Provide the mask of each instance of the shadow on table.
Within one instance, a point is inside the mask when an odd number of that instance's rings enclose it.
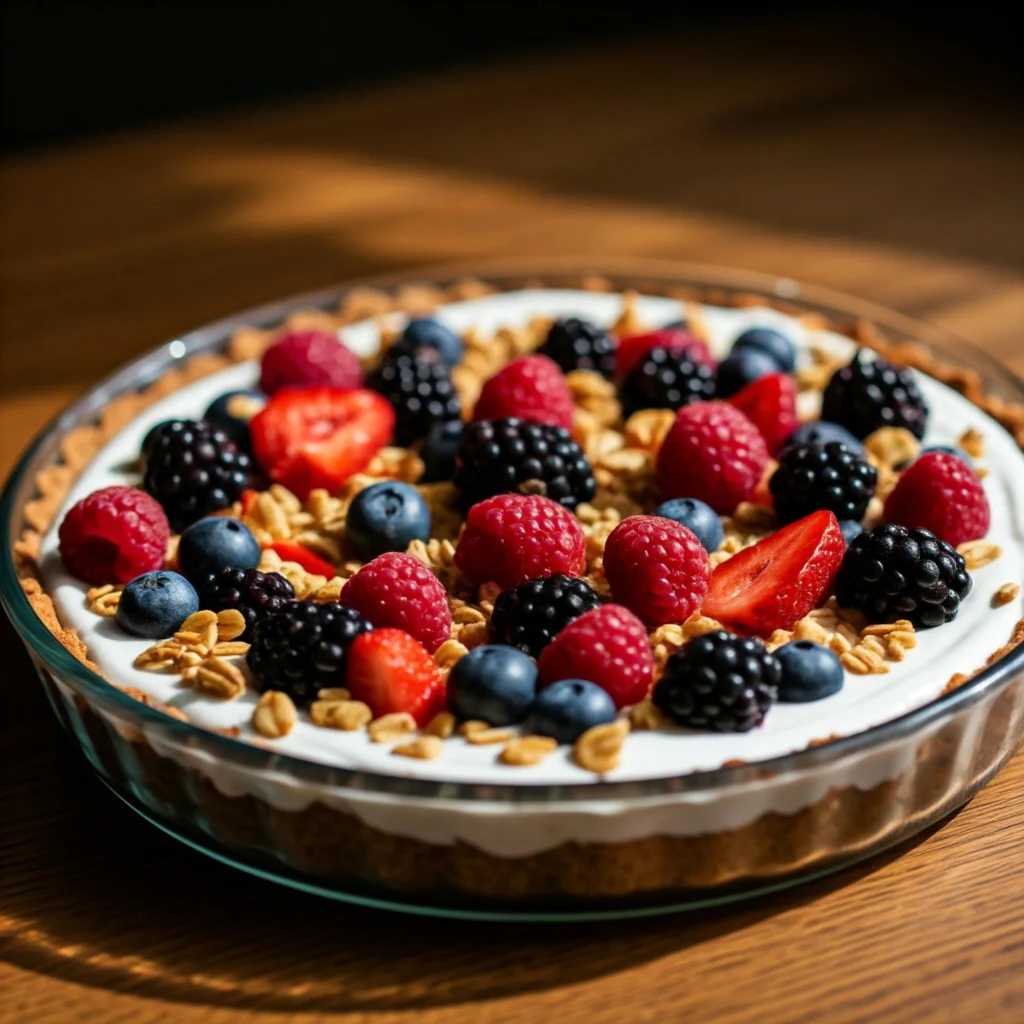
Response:
[[[428,919],[359,909],[301,894],[236,872],[182,846],[134,816],[102,787],[59,731],[22,655],[0,691],[0,824],[0,958],[21,968],[80,984],[178,1002],[285,1010],[350,1010],[426,1008],[503,997],[577,983],[622,971],[712,940],[813,901],[878,870],[929,833],[863,865],[794,890],[734,906],[647,920],[579,925],[496,924]],[[8,651],[16,648],[8,623],[2,623]]]

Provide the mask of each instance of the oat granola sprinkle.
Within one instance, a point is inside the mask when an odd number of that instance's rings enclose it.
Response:
[[[558,744],[553,738],[534,735],[526,735],[512,740],[505,745],[501,751],[498,758],[501,763],[511,766],[524,767],[536,765],[557,749]]]
[[[432,735],[421,735],[410,741],[396,746],[392,749],[392,753],[399,756],[423,760],[433,760],[441,754],[443,747],[443,742],[440,737]]]
[[[962,543],[956,549],[965,559],[967,570],[974,570],[982,568],[997,560],[1002,554],[1002,550],[1000,546],[992,542],[984,540],[975,540]]]
[[[416,723],[412,716],[405,712],[397,712],[382,716],[371,721],[367,728],[370,739],[375,743],[392,743],[404,736],[416,731]]]
[[[1011,603],[1019,596],[1021,588],[1017,583],[1008,582],[1003,584],[998,588],[993,596],[992,603],[995,608],[1001,606]]]
[[[267,738],[279,738],[286,735],[294,728],[297,718],[295,705],[288,695],[280,691],[268,690],[262,694],[253,712],[252,723],[254,730],[260,735]]]
[[[364,702],[348,700],[317,700],[310,705],[310,718],[314,725],[324,728],[331,728],[343,731],[357,731],[370,723],[373,717],[371,709]]]
[[[573,758],[578,767],[600,774],[608,773],[618,767],[625,739],[631,729],[628,719],[618,719],[611,723],[594,726],[582,734],[577,740],[573,749]]]

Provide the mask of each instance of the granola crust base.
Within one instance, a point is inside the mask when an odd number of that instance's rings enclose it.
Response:
[[[372,829],[356,817],[316,803],[301,811],[282,811],[254,797],[225,797],[208,777],[157,754],[140,734],[117,731],[78,695],[74,705],[112,782],[126,786],[125,761],[144,775],[151,794],[173,818],[205,821],[216,841],[240,851],[259,849],[280,859],[294,870],[331,879],[356,878],[391,889],[421,893],[454,891],[477,897],[508,899],[556,897],[595,899],[652,893],[687,893],[819,869],[890,845],[964,802],[997,771],[1013,751],[1024,704],[1024,682],[1019,680],[1003,690],[987,710],[964,787],[964,717],[956,717],[918,746],[916,761],[905,773],[872,789],[840,788],[793,815],[768,813],[743,828],[696,836],[655,836],[622,843],[568,843],[532,856],[512,859],[494,856],[466,843],[438,846]],[[185,385],[236,362],[258,357],[277,332],[244,327],[233,335],[224,354],[195,355],[142,391],[121,395],[106,407],[98,424],[76,428],[61,440],[61,461],[36,475],[37,497],[24,506],[25,529],[13,552],[20,581],[28,600],[47,628],[72,655],[95,671],[80,635],[60,624],[53,602],[41,584],[38,557],[41,542],[74,480],[104,444],[146,406]],[[789,303],[761,296],[685,288],[665,291],[671,297],[710,305],[769,306],[836,332],[946,383],[999,421],[1024,449],[1024,408],[985,394],[977,372],[940,363],[921,345],[885,341],[870,322],[832,323]],[[445,290],[412,284],[392,294],[367,288],[350,291],[335,314],[301,310],[289,316],[286,326],[338,326],[390,312],[424,313],[443,303],[475,297],[496,290],[480,281],[464,280]],[[1023,619],[1006,645],[990,655],[987,666],[1024,641]],[[611,281],[593,277],[579,281],[580,288],[613,291]],[[944,692],[960,687],[972,676],[952,676]],[[145,693],[126,689],[130,696],[152,705]]]

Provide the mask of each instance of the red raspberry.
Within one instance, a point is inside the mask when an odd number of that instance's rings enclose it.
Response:
[[[663,500],[679,497],[693,497],[704,501],[721,514],[730,514],[741,501],[746,500],[753,494],[768,462],[769,454],[764,438],[748,417],[728,403],[712,401],[692,404],[681,408],[659,451],[657,462],[657,480]]]
[[[570,511],[552,500],[534,495],[502,494],[482,501],[470,509],[455,552],[455,563],[473,583],[494,581],[504,590],[526,580],[559,573],[581,575],[585,566],[585,539],[580,524]]]
[[[545,686],[563,679],[580,679],[592,682],[604,689],[612,698],[618,708],[638,703],[646,697],[651,686],[654,667],[653,656],[646,629],[637,617],[626,608],[613,604],[600,607],[584,614],[564,628],[542,652],[538,663],[541,683]]]
[[[797,389],[795,381],[783,372],[766,375],[750,383],[729,398],[728,402],[746,415],[760,431],[765,440],[772,455],[777,456],[784,442],[799,426],[796,407],[797,399]]]
[[[708,555],[694,533],[674,520],[652,515],[637,515],[623,519],[607,538],[603,559],[604,570],[615,600],[631,610],[650,628],[669,623],[681,623],[698,610],[707,590],[710,572]]]
[[[94,492],[77,503],[69,510],[59,528],[59,548],[64,565],[73,575],[90,584],[127,583],[143,573],[162,568],[165,563],[167,544],[170,533],[167,516],[155,499],[141,490],[124,486],[112,486]]]
[[[617,375],[618,379],[624,379],[652,348],[659,347],[674,351],[685,350],[692,361],[713,368],[717,365],[710,353],[705,342],[683,328],[664,328],[647,333],[622,338],[616,351]]]
[[[484,385],[474,411],[473,419],[499,419],[512,417],[559,426],[571,431],[573,420],[573,401],[561,370],[554,361],[544,355],[533,355],[515,359],[487,381]]]
[[[884,516],[886,522],[913,528],[923,528],[955,547],[963,542],[983,537],[989,530],[991,515],[989,504],[982,485],[974,471],[959,457],[945,452],[929,452],[917,459],[903,474],[885,503]]]
[[[358,358],[331,332],[320,329],[307,329],[288,332],[264,352],[261,364],[260,389],[270,395],[286,387],[309,387],[358,388],[362,386],[363,374]]]
[[[381,555],[364,565],[343,587],[341,603],[357,611],[377,628],[393,627],[409,633],[432,653],[449,638],[452,617],[445,588],[429,568],[413,556],[397,552],[390,552]]]

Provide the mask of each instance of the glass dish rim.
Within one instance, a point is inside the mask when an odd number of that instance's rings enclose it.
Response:
[[[93,701],[135,725],[157,728],[171,741],[262,770],[286,772],[305,781],[362,792],[435,799],[512,803],[601,802],[730,788],[843,760],[907,737],[951,716],[1009,684],[1024,668],[1024,644],[1010,650],[958,688],[900,716],[850,736],[769,759],[693,773],[623,781],[598,781],[572,784],[452,782],[412,778],[361,769],[348,769],[270,750],[175,719],[122,692],[76,659],[50,632],[30,604],[16,575],[12,545],[23,529],[23,491],[32,487],[36,460],[74,424],[92,421],[104,398],[150,382],[185,357],[222,349],[233,331],[243,326],[273,327],[295,310],[334,307],[355,289],[373,288],[393,292],[405,285],[449,286],[468,277],[509,290],[531,279],[571,279],[543,287],[566,287],[586,276],[607,277],[617,291],[655,282],[666,288],[690,287],[753,294],[838,316],[864,318],[920,341],[941,338],[940,353],[995,374],[1024,398],[1024,381],[993,357],[945,329],[876,304],[831,290],[764,273],[683,262],[627,258],[595,260],[570,257],[560,259],[484,260],[434,265],[357,279],[261,305],[194,329],[127,363],[91,387],[59,413],[36,436],[13,468],[0,497],[0,518],[4,531],[0,552],[0,602],[30,651],[62,681],[70,678]]]

